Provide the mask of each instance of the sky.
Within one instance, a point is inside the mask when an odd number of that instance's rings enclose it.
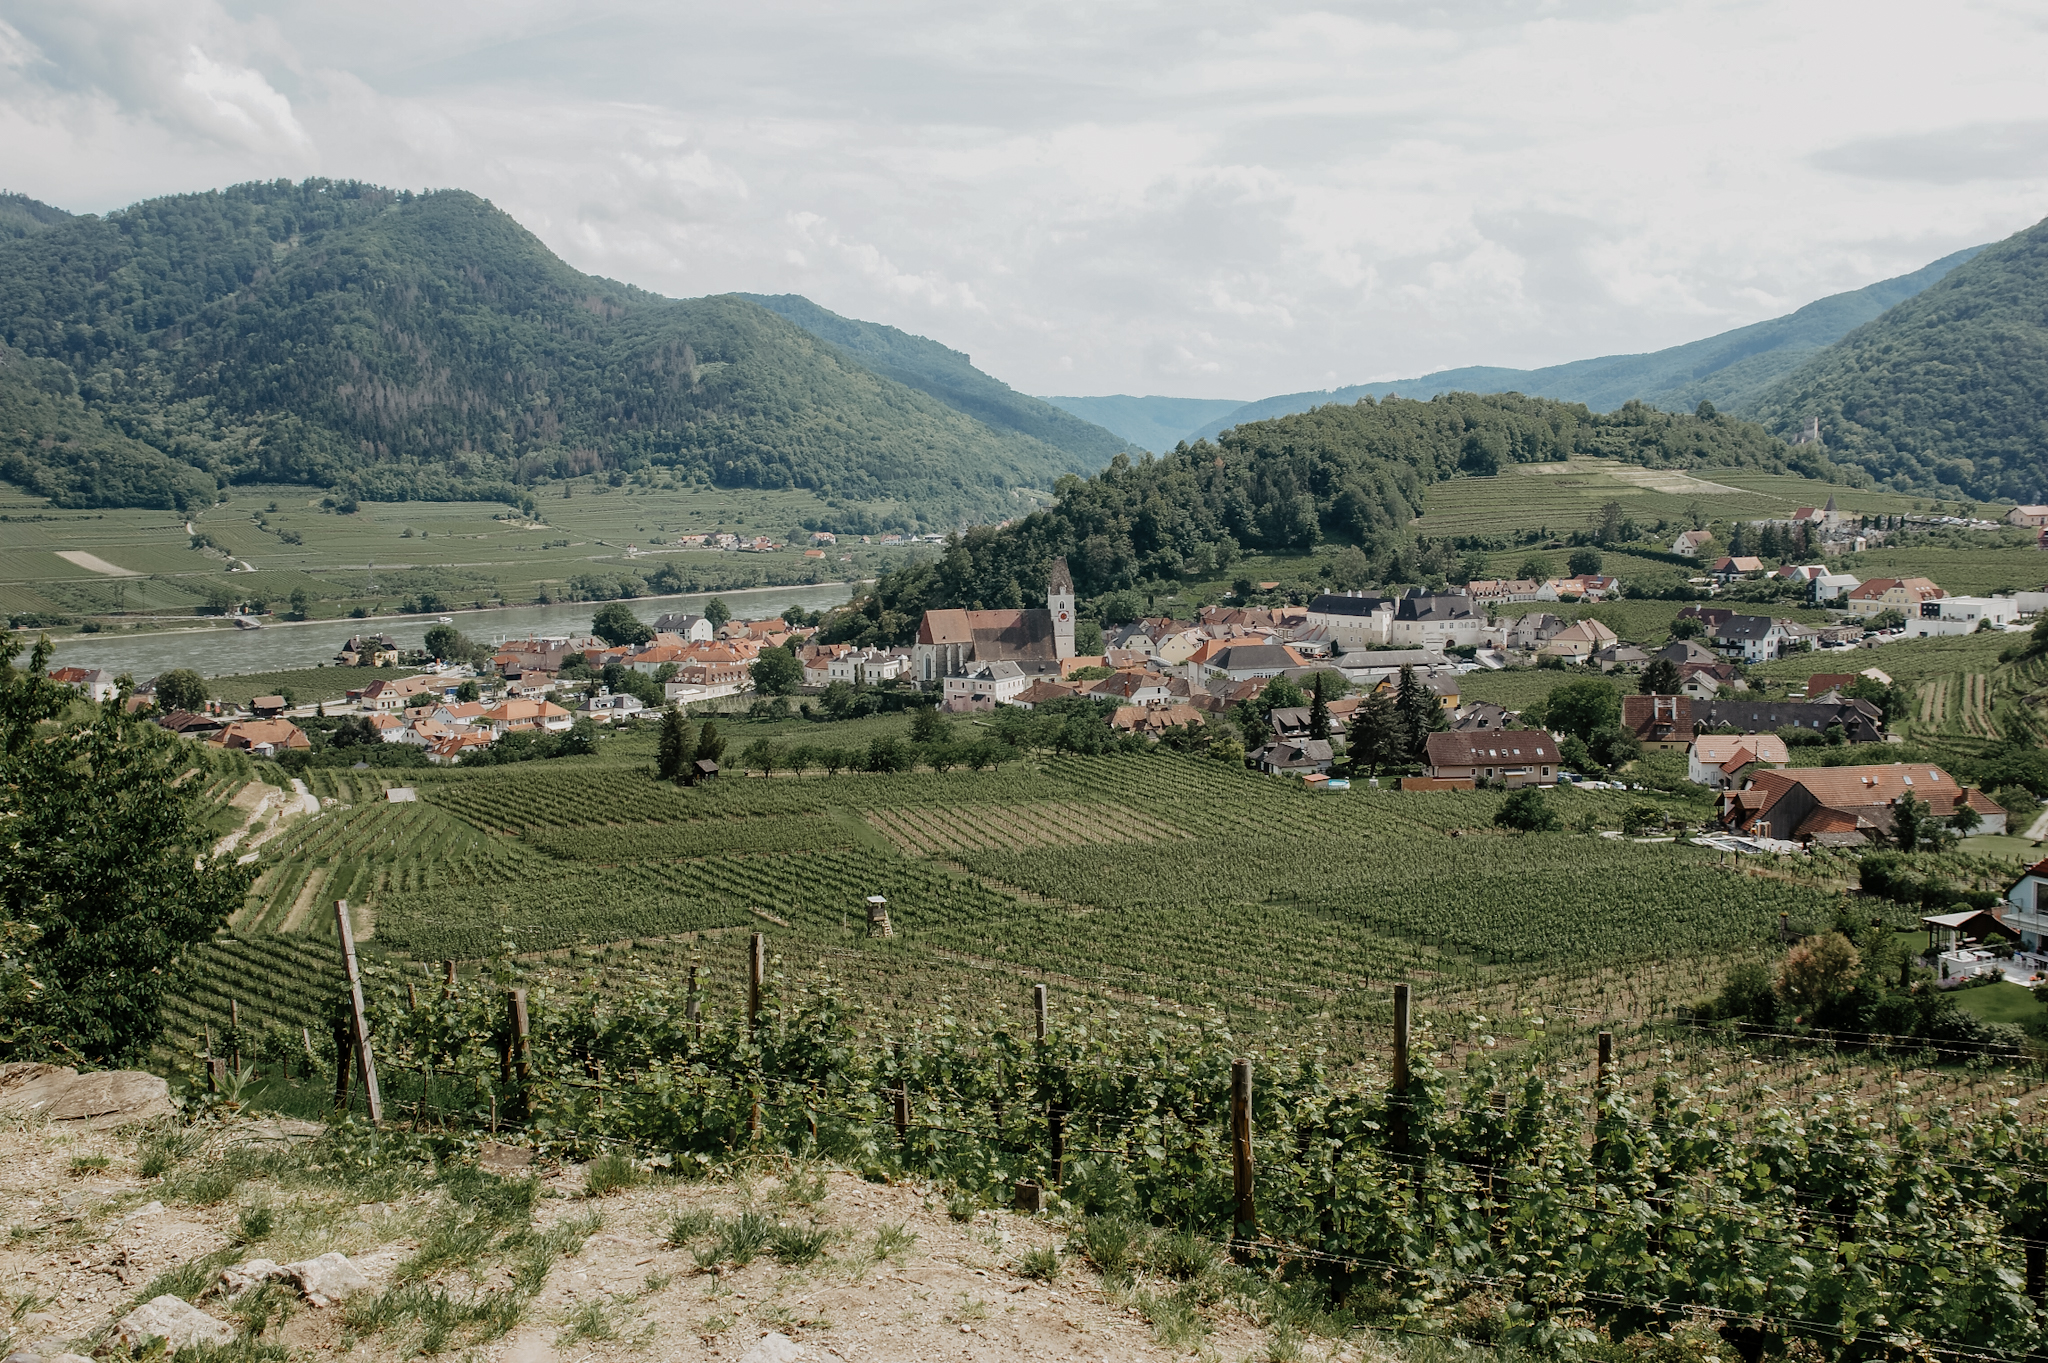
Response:
[[[82,213],[245,180],[316,175],[483,194],[575,266],[668,295],[799,292],[835,311],[934,337],[1024,392],[1250,398],[1485,364],[1527,367],[1672,345],[1766,318],[2022,229],[2048,215],[2048,6],[2033,0],[1910,6],[1885,0],[1490,0],[1433,4],[1006,3],[614,3],[136,0],[0,0],[0,186]]]

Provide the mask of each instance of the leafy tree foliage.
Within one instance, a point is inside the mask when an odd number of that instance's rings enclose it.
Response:
[[[672,704],[665,707],[657,746],[657,774],[660,779],[673,782],[683,780],[694,755],[696,739],[689,722],[678,707]]]
[[[1683,682],[1677,666],[1671,659],[1658,657],[1652,660],[1642,673],[1639,689],[1640,694],[1651,695],[1671,695],[1677,693]]]
[[[642,621],[622,602],[612,602],[600,607],[594,614],[592,622],[592,633],[612,647],[623,647],[647,643],[654,638],[654,630]]]
[[[750,676],[757,692],[765,696],[787,696],[792,694],[803,684],[803,666],[793,652],[786,648],[764,648],[750,667]]]
[[[155,694],[157,707],[164,712],[179,711],[197,712],[205,706],[209,698],[205,680],[193,669],[175,669],[159,676],[156,680]]]
[[[721,630],[732,620],[732,614],[728,606],[720,598],[714,597],[704,607],[704,615],[714,628]]]
[[[1524,833],[1535,833],[1555,831],[1561,826],[1558,818],[1539,788],[1530,785],[1511,792],[1497,811],[1494,822],[1497,826]]]
[[[0,1056],[63,1056],[98,1064],[132,1057],[159,1035],[163,997],[185,948],[210,937],[240,905],[254,871],[209,854],[211,841],[197,814],[199,781],[181,781],[193,758],[178,739],[123,712],[124,693],[98,706],[87,719],[37,731],[68,708],[74,693],[43,678],[52,651],[46,638],[37,644],[26,673],[0,658],[0,826],[0,941],[12,944],[0,965],[0,996],[9,1006],[0,1027]]]
[[[1599,551],[1588,546],[1573,550],[1567,561],[1568,570],[1575,575],[1588,575],[1599,574],[1605,561]]]
[[[1596,732],[1618,725],[1620,717],[1620,698],[1614,683],[1598,678],[1582,678],[1553,689],[1547,698],[1542,722],[1550,730],[1589,742]]]

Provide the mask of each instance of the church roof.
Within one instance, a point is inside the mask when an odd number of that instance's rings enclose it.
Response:
[[[1052,613],[1042,609],[990,610],[975,611],[950,609],[927,611],[920,624],[917,642],[924,645],[972,645],[976,661],[1009,660],[1056,661]]]
[[[1055,558],[1049,568],[1047,583],[1048,594],[1074,594],[1074,585],[1065,557]]]

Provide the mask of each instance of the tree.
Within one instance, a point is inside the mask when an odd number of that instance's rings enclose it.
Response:
[[[685,780],[695,750],[696,738],[688,721],[678,707],[671,703],[664,707],[660,732],[657,743],[657,775],[659,779],[672,782]]]
[[[1663,814],[1654,804],[1634,804],[1624,810],[1621,821],[1621,829],[1625,836],[1636,837],[1663,827]]]
[[[455,696],[456,702],[465,704],[478,702],[481,698],[481,689],[479,684],[474,678],[465,680],[458,686]]]
[[[1915,797],[1911,791],[1905,791],[1894,804],[1892,839],[1901,852],[1912,853],[1919,844],[1921,832],[1920,826],[1926,810],[1926,805]]]
[[[197,712],[203,709],[209,699],[205,680],[196,671],[189,669],[175,669],[156,678],[156,704],[159,710],[166,712],[177,711]]]
[[[1829,932],[1800,942],[1791,948],[1780,967],[1778,989],[1787,1002],[1800,1009],[1811,1010],[1826,1006],[1851,988],[1860,972],[1861,957],[1855,945],[1840,932]]]
[[[1497,826],[1524,833],[1536,833],[1556,831],[1560,826],[1558,818],[1538,787],[1527,786],[1510,793],[1495,815],[1494,822]]]
[[[1902,611],[1895,608],[1890,608],[1881,612],[1866,622],[1866,629],[1881,632],[1902,628],[1905,623],[1905,617]]]
[[[1676,663],[1667,658],[1654,658],[1644,670],[1641,678],[1639,690],[1642,695],[1667,695],[1676,694],[1683,682]]]
[[[1894,684],[1889,685],[1870,676],[1859,676],[1841,691],[1846,699],[1867,701],[1879,708],[1881,724],[1888,729],[1893,727],[1897,720],[1910,719],[1912,712],[1912,703],[1904,689]]]
[[[911,723],[911,737],[916,743],[925,744],[945,742],[951,738],[951,724],[932,706],[923,706],[913,712]]]
[[[1633,730],[1617,723],[1600,726],[1585,740],[1592,755],[1605,769],[1614,770],[1627,764],[1640,754],[1641,742]]]
[[[445,661],[465,651],[465,640],[453,626],[437,624],[425,631],[424,649],[437,660]]]
[[[1965,791],[1964,798],[1959,798],[1948,822],[1949,826],[1965,837],[1970,834],[1982,823],[1982,816],[1968,804]]]
[[[1597,678],[1582,678],[1555,688],[1549,694],[1545,708],[1545,722],[1552,731],[1589,741],[1595,732],[1620,722],[1620,697],[1613,683]]]
[[[305,587],[293,588],[289,595],[290,615],[292,619],[302,621],[310,617],[311,597]]]
[[[742,768],[760,770],[764,776],[768,776],[777,757],[775,745],[764,737],[757,737],[748,743],[741,755]]]
[[[719,735],[714,724],[707,719],[699,732],[693,755],[693,762],[713,761],[718,762],[724,753],[724,741]]]
[[[1403,729],[1405,761],[1422,761],[1428,734],[1448,728],[1440,702],[1425,680],[1418,676],[1411,665],[1404,665],[1401,669],[1394,705]]]
[[[614,601],[601,606],[594,614],[591,627],[592,633],[612,647],[623,647],[647,643],[654,638],[654,630],[636,617],[626,603]]]
[[[1354,770],[1361,761],[1368,765],[1368,777],[1376,775],[1380,766],[1398,761],[1404,747],[1402,726],[1393,698],[1377,691],[1363,697],[1349,724],[1350,757]]]
[[[546,755],[561,757],[594,755],[598,752],[600,737],[596,723],[587,715],[579,715],[572,722],[570,729],[555,736],[552,753]]]
[[[1582,547],[1572,552],[1567,561],[1567,567],[1573,575],[1586,575],[1599,574],[1604,562],[1602,555],[1596,550],[1590,547]]]
[[[371,747],[381,744],[382,739],[370,717],[358,715],[342,719],[327,740],[329,746],[334,748]]]
[[[749,670],[756,692],[766,696],[789,696],[801,686],[803,679],[803,666],[793,652],[786,648],[763,648]]]
[[[1308,697],[1297,682],[1284,676],[1273,676],[1259,694],[1257,705],[1268,717],[1275,708],[1300,708],[1308,704]]]
[[[1314,675],[1310,706],[1309,735],[1312,740],[1328,741],[1331,735],[1330,714],[1326,695],[1328,688],[1326,673],[1319,672]]]
[[[1706,633],[1706,624],[1694,616],[1680,615],[1674,618],[1669,631],[1672,638],[1678,640],[1686,640],[1701,636]]]
[[[46,726],[69,708],[75,694],[43,677],[53,651],[46,637],[37,642],[26,673],[0,658],[0,817],[9,831],[0,847],[0,975],[0,1058],[60,1056],[100,1065],[142,1053],[161,1036],[163,1001],[183,951],[213,936],[242,902],[255,870],[211,854],[212,837],[201,821],[203,780],[183,780],[195,758],[182,741],[124,712],[124,694],[93,708],[88,718],[52,730]]]
[[[1532,556],[1525,559],[1519,567],[1517,573],[1519,579],[1541,582],[1550,576],[1550,565],[1543,558]]]
[[[731,611],[720,598],[713,597],[704,607],[704,616],[713,626],[715,630],[722,630],[732,619]]]
[[[1101,656],[1105,649],[1105,640],[1102,626],[1098,622],[1084,619],[1076,622],[1075,631],[1075,650],[1078,656],[1091,657]]]

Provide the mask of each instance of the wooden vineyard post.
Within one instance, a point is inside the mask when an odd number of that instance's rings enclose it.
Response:
[[[1048,1033],[1049,1016],[1047,988],[1044,984],[1034,985],[1034,998],[1036,1018],[1036,1034],[1039,1041],[1044,1041]]]
[[[1392,1146],[1398,1152],[1405,1152],[1408,1141],[1408,1088],[1410,1081],[1410,1035],[1411,1001],[1410,987],[1406,982],[1394,985],[1393,1004],[1393,1068],[1389,1099]]]
[[[1608,1107],[1611,1068],[1613,1056],[1613,1041],[1611,1032],[1603,1030],[1597,1034],[1597,1052],[1595,1096],[1595,1111],[1596,1131],[1604,1121]],[[1594,1160],[1597,1165],[1604,1159],[1606,1141],[1597,1134],[1594,1144]]]
[[[208,1022],[204,1027],[204,1063],[206,1071],[208,1091],[216,1094],[219,1090],[219,1076],[218,1064],[214,1055],[212,1027]]]
[[[527,993],[522,987],[510,991],[508,998],[508,1015],[511,1036],[510,1051],[516,1071],[517,1086],[515,1092],[516,1110],[522,1118],[526,1115],[532,1074]]]
[[[345,971],[349,983],[353,1041],[372,1124],[382,1124],[381,1102],[361,985],[361,979],[346,900],[336,900],[337,925],[343,951]]]
[[[690,965],[686,1011],[687,1020],[692,1025],[696,1038],[701,1040],[702,1032],[700,986],[700,965]]]
[[[893,1095],[894,1105],[894,1122],[899,1143],[907,1143],[910,1116],[909,1107],[907,1075],[899,1073],[899,1079]]]
[[[1251,1064],[1249,1060],[1241,1059],[1232,1062],[1231,1083],[1231,1124],[1234,1201],[1233,1230],[1235,1239],[1246,1241],[1256,1238],[1256,1213],[1253,1183],[1253,1134]]]
[[[455,991],[457,982],[457,966],[455,960],[447,960],[443,963],[443,991],[444,997],[452,997]]]
[[[348,1022],[337,1018],[333,1028],[333,1035],[336,1051],[335,1105],[338,1111],[346,1111],[350,1098],[351,1076],[353,1071],[354,1047]]]
[[[1063,1102],[1055,1101],[1049,1106],[1048,1123],[1052,1187],[1056,1190],[1064,1187],[1065,1122],[1067,1113]]]
[[[408,980],[407,986],[408,1006],[409,1011],[417,1011],[419,1006],[416,985]]]
[[[242,1069],[241,1033],[239,1015],[239,1005],[237,1000],[230,999],[230,1022],[232,1035],[231,1042],[230,1065],[233,1073],[239,1075]]]
[[[751,933],[749,958],[748,1009],[748,1027],[750,1037],[756,1032],[762,999],[765,970],[765,935],[759,932]]]

